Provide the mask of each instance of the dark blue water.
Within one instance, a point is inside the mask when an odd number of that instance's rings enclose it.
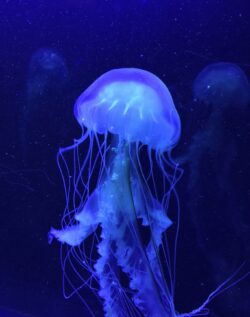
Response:
[[[59,244],[48,245],[47,234],[51,225],[59,226],[65,202],[62,184],[56,162],[58,147],[70,145],[74,138],[80,137],[81,131],[73,115],[73,101],[102,73],[113,68],[126,67],[137,67],[151,71],[161,78],[170,89],[182,122],[182,138],[173,153],[174,158],[191,158],[183,161],[184,174],[177,187],[181,203],[181,225],[177,263],[176,307],[179,312],[189,311],[198,306],[215,287],[229,276],[244,260],[243,274],[249,271],[250,246],[250,147],[250,104],[244,107],[230,106],[213,116],[214,108],[192,100],[192,85],[199,72],[207,65],[216,62],[228,62],[237,64],[250,79],[250,5],[245,1],[162,1],[144,0],[124,1],[70,0],[58,1],[2,0],[0,6],[0,82],[1,104],[0,129],[0,175],[1,203],[0,240],[1,244],[0,271],[0,316],[69,317],[88,316],[77,296],[65,301],[62,295]],[[248,317],[250,313],[249,294],[250,282],[249,277],[221,295],[210,304],[211,316],[222,317]],[[94,300],[87,292],[84,297],[93,304]],[[98,311],[95,315],[101,317],[102,313]]]

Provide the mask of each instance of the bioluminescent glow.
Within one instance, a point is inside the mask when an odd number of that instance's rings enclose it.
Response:
[[[102,304],[105,317],[121,317],[136,316],[157,317],[194,316],[207,315],[208,311],[205,307],[217,294],[227,287],[229,279],[219,286],[200,307],[189,313],[178,314],[174,304],[176,256],[176,249],[179,227],[179,201],[175,186],[183,172],[171,158],[171,151],[178,141],[181,130],[180,120],[169,91],[162,81],[150,72],[134,68],[111,70],[96,80],[77,100],[74,109],[75,116],[83,131],[82,137],[71,146],[60,150],[58,154],[58,164],[63,177],[66,199],[66,205],[61,224],[62,230],[51,229],[49,236],[50,242],[54,237],[62,243],[61,261],[63,273],[63,286],[65,298],[77,294],[88,309],[90,316],[97,316],[97,306]],[[96,308],[91,305],[85,289],[89,289],[96,297]],[[173,229],[174,237],[169,239],[169,226]]]

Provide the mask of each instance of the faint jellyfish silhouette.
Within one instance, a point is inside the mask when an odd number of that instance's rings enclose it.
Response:
[[[193,88],[194,101],[192,105],[193,111],[191,116],[186,118],[190,124],[194,123],[196,129],[189,143],[187,150],[178,161],[182,164],[186,163],[189,174],[187,184],[187,207],[191,214],[190,219],[195,229],[196,239],[201,251],[212,270],[212,275],[218,282],[221,278],[221,272],[228,272],[232,264],[235,265],[239,258],[246,256],[249,243],[249,234],[243,229],[246,225],[245,216],[249,209],[246,199],[244,185],[249,177],[244,171],[241,175],[242,170],[247,170],[249,155],[245,150],[247,137],[248,107],[250,100],[250,91],[249,82],[242,69],[232,63],[216,63],[207,66],[200,72],[194,81]],[[235,256],[231,256],[230,263],[226,259],[225,247],[228,243],[227,237],[231,235],[235,238],[231,241],[230,252]],[[205,236],[210,236],[212,231],[214,236],[221,236],[216,243],[211,239],[204,240]],[[241,307],[234,305],[234,314],[241,314]],[[218,267],[222,267],[222,271],[218,271]],[[232,296],[228,302],[232,302]]]
[[[20,137],[20,142],[22,147],[23,157],[27,157],[27,147],[29,143],[41,141],[41,137],[47,133],[45,129],[41,127],[41,123],[44,128],[44,122],[48,122],[48,112],[50,113],[50,117],[53,117],[59,104],[62,103],[60,98],[62,98],[64,90],[68,83],[69,77],[67,68],[64,59],[59,53],[54,50],[45,48],[40,48],[33,54],[29,63],[28,70],[26,88],[26,101],[21,110],[20,115],[19,133]]]
[[[200,307],[189,313],[181,314],[176,313],[174,302],[176,249],[179,227],[179,200],[174,186],[181,176],[182,170],[171,160],[171,150],[179,140],[181,127],[180,120],[169,91],[160,79],[147,71],[132,68],[111,70],[96,80],[76,101],[74,109],[75,116],[84,131],[82,137],[71,146],[60,150],[58,154],[58,164],[63,178],[66,200],[66,205],[61,224],[62,230],[50,229],[49,242],[54,238],[58,239],[66,249],[62,248],[61,257],[65,298],[77,293],[92,316],[96,316],[96,305],[91,307],[91,302],[80,292],[86,287],[102,300],[105,316],[110,317],[146,316],[155,317],[196,316],[205,315],[209,312],[204,306],[227,286],[228,280],[219,286]],[[173,244],[168,240],[168,228],[175,225]],[[172,208],[173,210],[174,225],[169,217]]]
[[[192,165],[192,174],[190,186],[199,178],[199,162],[202,156],[206,152],[212,155],[219,152],[227,143],[223,132],[226,122],[229,117],[235,118],[245,111],[246,107],[250,101],[250,87],[249,82],[244,72],[236,64],[221,62],[208,65],[198,75],[194,81],[193,88],[194,106],[196,113],[202,112],[201,106],[207,107],[207,117],[202,120],[202,128],[194,135],[187,154],[183,156],[179,161],[183,163],[187,161]],[[221,187],[227,184],[227,176],[222,173],[215,174],[221,178],[222,183]],[[231,159],[233,154],[233,148],[230,151],[228,158]],[[199,119],[196,119],[196,125],[198,125]],[[233,141],[232,137],[229,141]]]
[[[27,86],[27,91],[28,103],[32,103],[42,96],[45,93],[52,90],[57,92],[63,88],[68,79],[68,71],[64,60],[62,56],[57,52],[51,49],[42,48],[44,49],[38,49],[32,56],[29,66]]]
[[[247,78],[245,74],[240,67],[231,63],[222,62],[218,63],[211,64],[204,68],[199,74],[195,80],[193,86],[193,94],[195,99],[211,105],[215,107],[227,107],[229,106],[242,107],[246,106],[249,102],[250,98],[250,92],[249,83]]]

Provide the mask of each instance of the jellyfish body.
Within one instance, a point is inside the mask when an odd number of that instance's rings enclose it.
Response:
[[[202,158],[211,156],[213,161],[217,164],[214,176],[219,178],[220,187],[225,190],[228,188],[230,171],[229,167],[233,161],[236,152],[237,136],[235,133],[230,133],[232,122],[237,118],[245,116],[246,108],[250,101],[250,85],[247,77],[241,68],[233,63],[221,62],[210,64],[202,69],[195,79],[193,85],[193,97],[194,101],[192,105],[193,112],[192,120],[190,120],[189,127],[191,127],[193,122],[195,123],[195,131],[186,154],[181,158],[180,162],[188,162],[190,165],[191,175],[189,185],[191,191],[193,192],[195,184],[200,177],[201,165]],[[222,164],[227,168],[223,170]],[[227,153],[226,157],[221,153]],[[201,127],[197,129],[200,123]],[[229,136],[225,134],[229,132]],[[223,158],[223,163],[220,162]]]
[[[235,64],[223,62],[218,63],[210,64],[201,71],[197,77],[194,82],[193,89],[194,98],[203,102],[206,104],[212,105],[215,107],[226,107],[230,106],[241,107],[245,107],[249,103],[250,99],[250,88],[248,80],[245,74],[241,68]]]
[[[62,253],[62,265],[64,276],[64,293],[67,298],[74,293],[78,294],[88,309],[91,316],[96,316],[96,310],[80,294],[83,287],[88,287],[98,297],[102,298],[105,317],[123,317],[134,316],[157,317],[163,316],[172,317],[179,316],[175,309],[174,301],[176,248],[179,226],[179,202],[175,186],[182,173],[178,166],[171,160],[171,150],[177,142],[180,135],[180,120],[167,87],[154,74],[134,68],[113,70],[100,77],[79,97],[75,104],[74,113],[83,130],[83,136],[71,146],[59,151],[58,160],[63,177],[66,199],[66,203],[61,230],[52,228],[49,234],[50,242],[54,237],[66,247],[66,251]],[[176,225],[173,245],[168,241],[167,230],[173,224],[169,217],[169,208],[173,204]],[[209,300],[192,312],[180,316],[197,316],[206,313],[205,307]],[[72,155],[72,167],[68,162],[68,155]],[[82,146],[85,150],[82,158]],[[70,292],[65,289],[70,287]]]
[[[65,62],[62,56],[57,52],[51,49],[45,48],[41,48],[33,53],[30,61],[28,73],[27,88],[27,93],[28,103],[33,103],[44,94],[47,90],[52,89],[57,91],[62,89],[68,79],[68,70],[66,66]]]
[[[65,62],[62,56],[57,51],[47,48],[40,48],[32,54],[28,67],[25,102],[20,110],[19,121],[19,134],[22,151],[23,159],[26,160],[29,154],[27,147],[33,143],[41,143],[41,133],[45,137],[44,128],[40,129],[39,122],[42,122],[49,111],[52,118],[53,118],[56,111],[56,105],[62,103],[63,92],[67,86],[69,79],[68,70]]]
[[[235,64],[222,62],[209,65],[200,71],[193,84],[193,95],[195,102],[192,103],[192,116],[188,117],[189,127],[195,124],[195,130],[189,137],[190,141],[185,154],[181,157],[180,162],[188,164],[187,193],[187,206],[197,239],[197,245],[211,268],[213,278],[218,282],[225,270],[232,266],[233,261],[238,261],[241,248],[246,252],[249,238],[243,234],[245,230],[239,229],[246,224],[243,215],[248,213],[248,206],[245,202],[245,191],[242,186],[246,183],[244,177],[248,178],[247,173],[243,172],[248,170],[247,165],[249,159],[246,152],[248,121],[249,114],[250,90],[249,81],[241,68]],[[224,229],[228,233],[217,242],[211,239],[205,245],[202,241],[204,237],[212,231],[214,236],[220,234]],[[230,245],[230,253],[233,254],[229,263],[225,258],[225,253],[220,250],[226,250],[225,244],[226,240],[230,235],[235,236]],[[241,302],[230,309],[230,314],[234,310],[236,315],[241,315],[246,308]],[[218,264],[225,269],[218,272]],[[228,297],[228,302],[232,302],[232,293]],[[240,165],[241,174],[237,171]],[[226,314],[226,306],[222,311]],[[212,188],[207,184],[213,184]]]

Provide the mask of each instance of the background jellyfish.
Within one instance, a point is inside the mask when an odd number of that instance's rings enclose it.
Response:
[[[161,316],[173,317],[178,315],[174,303],[176,248],[179,226],[179,202],[175,186],[182,173],[176,164],[171,160],[171,150],[178,141],[180,134],[180,120],[167,87],[154,74],[134,68],[113,70],[100,77],[78,98],[74,108],[75,117],[84,130],[80,140],[76,140],[75,144],[59,151],[58,158],[59,167],[62,173],[66,198],[66,206],[61,224],[62,230],[50,229],[49,241],[56,237],[67,249],[62,248],[61,257],[65,298],[77,293],[86,306],[91,316],[97,316],[97,308],[81,292],[87,286],[98,300],[102,299],[105,316],[115,317],[140,316],[156,317]],[[195,316],[208,314],[205,305],[228,284],[226,280],[208,298],[199,308],[181,316]],[[167,233],[172,230],[172,240]]]
[[[32,142],[30,130],[32,132],[34,142],[40,142],[38,141],[44,133],[44,129],[39,129],[39,122],[40,122],[47,117],[48,111],[52,117],[56,108],[57,110],[58,104],[63,104],[62,100],[63,92],[67,85],[69,78],[67,67],[63,58],[58,52],[51,49],[41,48],[34,52],[29,63],[28,70],[28,74],[26,88],[26,101],[21,110],[20,117],[20,136],[23,153],[27,153],[26,149],[29,142]]]
[[[36,102],[38,98],[41,98],[43,94],[49,91],[53,90],[62,90],[62,88],[68,80],[68,71],[64,60],[62,56],[57,52],[51,49],[41,48],[36,51],[32,56],[30,61],[28,73],[27,87],[27,91],[28,103]]]
[[[195,99],[213,107],[219,108],[233,106],[238,108],[241,107],[245,107],[249,103],[250,97],[250,89],[248,80],[245,74],[240,67],[234,64],[230,63],[221,62],[208,65],[202,70],[196,78],[193,85],[193,94]]]
[[[192,136],[190,136],[186,152],[179,161],[186,164],[186,182],[188,209],[191,215],[197,242],[204,258],[207,262],[216,281],[220,281],[224,272],[229,272],[232,266],[248,258],[250,254],[247,216],[249,212],[248,192],[249,168],[249,156],[245,149],[249,143],[249,99],[250,91],[248,79],[242,70],[236,65],[229,63],[216,63],[205,67],[196,78],[193,85],[193,95],[195,100],[192,105],[192,111],[186,119],[190,131],[194,131]],[[239,303],[242,295],[238,294],[238,302],[235,295],[226,294],[227,306],[223,301],[223,312],[229,315],[243,315],[249,309],[241,305],[230,305],[233,301]],[[210,231],[222,238],[215,242],[208,238]],[[195,123],[195,129],[189,126]]]
[[[203,155],[218,155],[222,148],[226,155],[226,163],[224,159],[225,156],[213,157],[218,170],[214,171],[218,179],[218,183],[222,191],[227,188],[230,166],[230,162],[234,159],[235,149],[238,139],[237,134],[233,133],[233,128],[237,129],[237,125],[243,114],[246,113],[246,107],[250,101],[250,88],[248,80],[243,71],[236,65],[229,63],[221,63],[210,64],[200,72],[194,81],[193,88],[193,92],[194,102],[192,106],[192,121],[196,126],[192,140],[187,151],[188,153],[179,161],[183,162],[188,161],[192,165],[191,169],[190,186],[194,183],[199,176],[200,170],[198,166]],[[193,130],[189,123],[189,130]],[[224,134],[226,131],[228,135]]]

